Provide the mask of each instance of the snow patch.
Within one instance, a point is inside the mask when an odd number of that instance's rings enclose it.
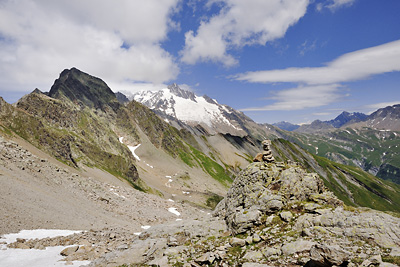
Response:
[[[145,230],[146,230],[152,227],[148,225],[141,226],[141,228]]]
[[[124,137],[119,137],[119,142],[123,144],[123,141]]]
[[[176,216],[180,216],[181,215],[180,212],[177,211],[177,208],[171,207],[172,208],[168,208],[168,211],[176,215]]]
[[[139,155],[138,157],[135,153],[135,150],[139,147],[140,147],[141,144],[136,145],[138,146],[128,146],[128,147],[130,150],[133,156],[139,161],[140,161]]]
[[[64,257],[60,255],[60,252],[69,246],[60,246],[48,247],[44,250],[30,249],[11,249],[6,247],[6,245],[2,245],[0,251],[0,260],[1,266],[23,267],[28,266],[32,267],[53,266],[65,266],[66,261],[61,261]],[[16,234],[8,234],[3,236],[0,241],[9,244],[15,242],[17,238],[30,239],[41,239],[49,237],[51,238],[59,236],[66,236],[81,232],[82,231],[56,230],[39,229],[35,230],[23,230]],[[70,266],[80,266],[89,264],[91,261],[74,261]]]

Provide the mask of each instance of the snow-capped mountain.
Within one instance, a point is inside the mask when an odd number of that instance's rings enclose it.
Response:
[[[177,84],[172,84],[166,88],[158,91],[142,91],[133,95],[131,98],[143,104],[156,112],[167,120],[176,119],[190,126],[195,127],[200,126],[210,134],[221,133],[225,134],[228,133],[233,135],[242,136],[247,134],[244,128],[244,122],[251,119],[247,118],[242,112],[239,112],[228,106],[220,104],[206,95],[202,96],[197,96],[192,92],[181,89]]]

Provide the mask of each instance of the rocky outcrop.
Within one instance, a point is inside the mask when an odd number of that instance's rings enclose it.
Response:
[[[309,201],[321,207],[324,205],[331,205],[332,207],[341,206],[343,203],[324,187],[323,181],[315,174],[311,174],[306,172],[300,167],[294,164],[290,165],[282,163],[272,164],[256,162],[248,166],[236,179],[228,192],[227,196],[217,207],[215,212],[224,217],[230,230],[235,234],[242,233],[258,225],[264,224],[268,216],[296,205],[303,205],[303,202]]]
[[[324,187],[323,182],[316,174],[308,173],[296,164],[255,162],[251,164],[237,177],[224,200],[216,207],[214,219],[209,218],[198,221],[183,221],[168,225],[161,225],[141,234],[126,251],[115,251],[94,262],[92,266],[113,266],[124,263],[128,263],[143,266],[304,266],[310,267],[339,266],[396,266],[400,261],[400,219],[381,212],[365,209],[350,208],[346,206]]]

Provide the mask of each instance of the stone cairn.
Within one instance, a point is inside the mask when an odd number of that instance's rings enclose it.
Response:
[[[263,151],[262,153],[258,153],[254,159],[253,158],[253,162],[264,162],[271,163],[275,162],[275,160],[272,154],[271,147],[270,149],[271,144],[271,140],[264,140],[262,143],[263,147]]]

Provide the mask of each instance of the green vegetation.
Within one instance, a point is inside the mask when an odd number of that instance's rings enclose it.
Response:
[[[215,209],[215,208],[218,204],[223,198],[223,197],[216,194],[212,194],[206,201],[206,206],[213,210]]]
[[[226,186],[230,185],[232,181],[231,177],[227,174],[225,169],[220,165],[219,164],[208,157],[203,153],[196,149],[192,147],[191,147],[193,158],[196,160],[200,167],[212,177],[218,181]]]
[[[383,256],[382,259],[383,262],[386,262],[398,265],[399,267],[400,265],[400,257],[398,256]]]
[[[290,160],[300,163],[304,167],[310,172],[317,172],[324,181],[325,186],[347,205],[355,207],[362,206],[384,211],[400,212],[400,186],[391,182],[382,180],[359,168],[354,166],[350,166],[334,162],[324,157],[314,155],[304,151],[294,144],[286,140],[280,139],[275,139],[272,144],[272,148],[275,153],[285,161]]]
[[[400,184],[400,134],[395,132],[374,130],[370,128],[364,128],[355,130],[350,128],[345,129],[340,129],[330,132],[311,134],[306,134],[293,132],[279,131],[286,139],[297,144],[311,153],[328,158],[332,160],[343,164],[355,166],[361,166],[366,171],[370,171],[377,172],[377,177]]]

